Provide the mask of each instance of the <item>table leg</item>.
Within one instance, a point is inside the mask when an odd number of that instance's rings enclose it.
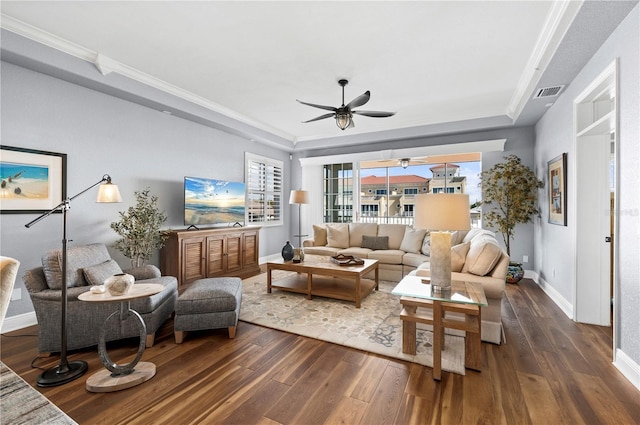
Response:
[[[361,300],[360,301],[361,289],[361,278],[359,274],[358,274],[355,279],[356,279],[355,284],[355,306],[356,308],[360,308]]]
[[[307,281],[307,297],[310,301],[312,298],[312,273],[308,271],[307,276],[308,276]]]
[[[402,342],[402,349],[403,353],[414,355],[416,354],[416,322],[407,320],[402,320],[402,327],[403,331]],[[407,313],[415,315],[417,308],[416,306],[410,306],[408,305],[403,308]]]
[[[465,367],[471,369],[481,371],[482,361],[481,336],[481,315],[480,317],[481,308],[478,306],[478,316],[470,315],[465,315],[465,319],[468,329],[477,329],[477,332],[466,331],[465,342]]]
[[[272,293],[272,270],[270,266],[271,265],[267,265],[267,293]]]
[[[442,325],[442,306],[440,302],[434,300],[433,305],[433,379],[437,380],[441,380],[441,352],[444,347],[444,329]]]
[[[379,290],[379,268],[377,263],[375,266],[375,287],[376,291]]]

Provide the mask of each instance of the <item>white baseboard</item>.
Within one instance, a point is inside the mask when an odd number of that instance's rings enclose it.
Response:
[[[31,312],[9,317],[6,317],[2,325],[0,332],[3,333],[9,332],[25,328],[37,324],[35,312]]]
[[[265,264],[270,261],[275,261],[282,258],[281,254],[277,253],[277,254],[268,255],[268,256],[259,258],[259,264]]]
[[[540,278],[536,272],[528,270],[529,271],[525,271],[525,277],[532,279],[549,297],[567,316],[569,318],[573,320],[573,305],[562,296],[555,288],[548,284],[545,280]]]
[[[620,349],[615,349],[615,356],[613,364],[639,391],[640,389],[640,366],[636,363]]]

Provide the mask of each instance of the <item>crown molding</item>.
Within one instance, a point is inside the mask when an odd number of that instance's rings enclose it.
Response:
[[[130,79],[207,109],[249,126],[289,141],[294,144],[295,136],[249,118],[233,110],[160,79],[117,61],[99,52],[94,51],[74,43],[5,14],[1,14],[0,27],[19,35],[87,62],[92,63],[104,77],[113,72]]]
[[[544,70],[545,70],[581,7],[584,0],[575,1],[555,1],[552,6],[533,51],[527,63],[508,106],[506,113],[512,120],[516,120],[525,106],[533,90],[538,83]]]

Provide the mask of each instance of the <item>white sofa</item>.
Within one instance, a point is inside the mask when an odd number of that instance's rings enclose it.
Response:
[[[320,225],[314,225],[314,239],[304,240],[303,245],[305,254],[333,256],[339,254],[350,255],[379,260],[379,279],[398,282],[407,274],[429,276],[430,237],[427,231],[399,224],[351,223],[331,223]],[[457,280],[478,282],[482,284],[488,301],[488,306],[482,308],[482,340],[498,344],[504,342],[504,333],[501,320],[501,307],[509,258],[497,241],[494,233],[483,229],[473,228],[468,232],[452,232],[452,279]]]

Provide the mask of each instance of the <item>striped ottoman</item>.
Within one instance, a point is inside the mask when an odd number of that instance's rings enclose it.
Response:
[[[178,345],[182,342],[187,331],[192,331],[223,328],[227,326],[230,338],[234,338],[239,317],[242,297],[242,284],[240,278],[231,277],[201,279],[193,282],[188,287],[178,298],[175,309],[174,328],[175,341]]]

